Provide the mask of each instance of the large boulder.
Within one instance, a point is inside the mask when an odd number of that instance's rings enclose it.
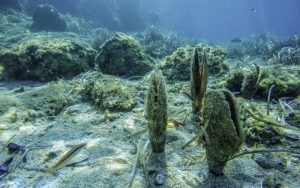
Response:
[[[276,86],[273,88],[271,97],[275,99],[278,99],[284,97],[295,97],[295,98],[300,95],[300,86],[299,71],[297,70],[288,70],[283,67],[279,66],[273,69],[265,69],[264,72],[264,76],[263,76],[257,89],[256,95],[258,98],[267,99],[269,90],[272,85]]]
[[[152,58],[144,52],[144,50],[138,41],[133,38],[122,33],[116,33],[113,37],[106,41],[101,47],[95,58],[95,62],[99,67],[103,73],[114,75],[123,76],[127,76],[142,75],[151,70],[154,66],[154,62]]]
[[[4,49],[0,53],[0,63],[4,68],[3,72],[5,77],[10,79],[25,80],[34,80],[45,81],[56,80],[60,78],[70,78],[93,67],[94,51],[85,43],[79,40],[75,34],[66,34],[62,35],[45,35],[41,36],[37,35],[33,35],[29,38],[25,39],[25,41],[19,44],[15,44],[13,47]]]
[[[65,20],[63,16],[59,14],[59,13],[56,8],[50,5],[46,4],[42,4],[42,5],[37,6],[33,14],[33,19],[32,30],[35,31],[64,31],[67,29],[67,25]]]
[[[208,65],[209,75],[215,75],[222,74],[228,71],[229,68],[227,63],[224,62],[227,52],[223,48],[219,47],[213,47],[203,44],[199,44],[195,46],[190,46],[182,47],[178,48],[173,54],[167,57],[165,61],[160,66],[168,80],[172,81],[176,80],[180,80],[185,81],[190,80],[190,63],[192,59],[194,52],[196,47],[200,53],[205,49],[207,51]]]

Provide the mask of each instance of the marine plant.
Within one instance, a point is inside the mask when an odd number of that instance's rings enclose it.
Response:
[[[148,121],[148,131],[152,148],[153,153],[159,153],[164,151],[165,145],[166,134],[167,122],[167,98],[165,88],[165,84],[161,71],[157,70],[156,70],[151,73],[150,78],[150,83],[147,94],[146,105],[146,117]]]
[[[294,48],[290,47],[284,47],[276,54],[278,55],[274,54],[273,53],[273,57],[269,59],[268,64],[276,64],[293,65],[300,65],[300,48],[298,47]]]
[[[179,36],[175,33],[168,31],[166,31],[158,27],[152,26],[151,26],[147,28],[143,34],[143,39],[142,37],[141,42],[145,48],[146,53],[150,55],[155,58],[161,58],[167,55],[169,55],[173,52],[178,48],[182,46],[187,44],[187,39],[185,39]]]

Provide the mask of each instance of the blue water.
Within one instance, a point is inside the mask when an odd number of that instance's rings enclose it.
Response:
[[[187,36],[198,37],[216,41],[229,40],[238,36],[245,36],[253,34],[269,32],[283,37],[292,35],[300,32],[300,0],[150,0],[144,0],[142,3],[142,8],[146,11],[150,11],[157,12],[161,19],[161,26],[163,27]]]
[[[27,14],[32,15],[36,7],[41,4],[51,4],[62,14],[70,14],[75,17],[79,17],[83,18],[95,28],[101,27],[107,28],[112,31],[131,32],[140,32],[145,30],[148,26],[153,25],[172,31],[184,36],[193,37],[219,42],[225,41],[229,41],[233,38],[247,36],[254,34],[267,33],[271,33],[281,37],[289,37],[300,32],[300,0],[17,0],[22,3]],[[0,10],[1,4],[7,0],[0,0]]]

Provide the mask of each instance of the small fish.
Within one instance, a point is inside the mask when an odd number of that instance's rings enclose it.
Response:
[[[204,133],[203,134],[205,139],[205,143],[210,144],[210,140],[208,135],[206,131],[204,129]]]
[[[174,119],[169,119],[167,122],[168,125],[173,125],[179,127],[179,126],[183,126],[186,124],[184,122],[180,122]]]
[[[61,159],[54,164],[53,166],[48,168],[47,172],[49,172],[53,174],[59,169],[65,166],[76,154],[80,152],[80,150],[84,148],[86,145],[86,143],[81,143],[83,144],[80,144],[73,146],[74,147],[70,149],[67,153],[63,155]]]
[[[230,41],[233,43],[238,43],[243,42],[241,41],[243,40],[238,37],[234,38]]]
[[[251,11],[252,13],[256,13],[256,9],[252,8]]]

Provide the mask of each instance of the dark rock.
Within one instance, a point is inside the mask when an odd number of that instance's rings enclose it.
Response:
[[[35,10],[34,14],[33,15],[33,19],[32,30],[35,31],[64,31],[67,29],[67,25],[65,20],[63,16],[59,14],[56,8],[52,6],[47,4],[42,4],[44,5],[39,5]]]
[[[277,188],[284,187],[286,186],[282,186],[282,180],[280,178],[269,175],[268,175],[264,177],[262,181],[262,187],[271,188]]]
[[[255,160],[256,163],[264,169],[276,169],[281,171],[285,169],[286,167],[285,163],[282,159],[274,157],[270,154],[257,154],[254,160]]]
[[[17,152],[23,148],[23,147],[17,144],[13,143],[9,143],[7,146],[9,154],[11,154]]]

